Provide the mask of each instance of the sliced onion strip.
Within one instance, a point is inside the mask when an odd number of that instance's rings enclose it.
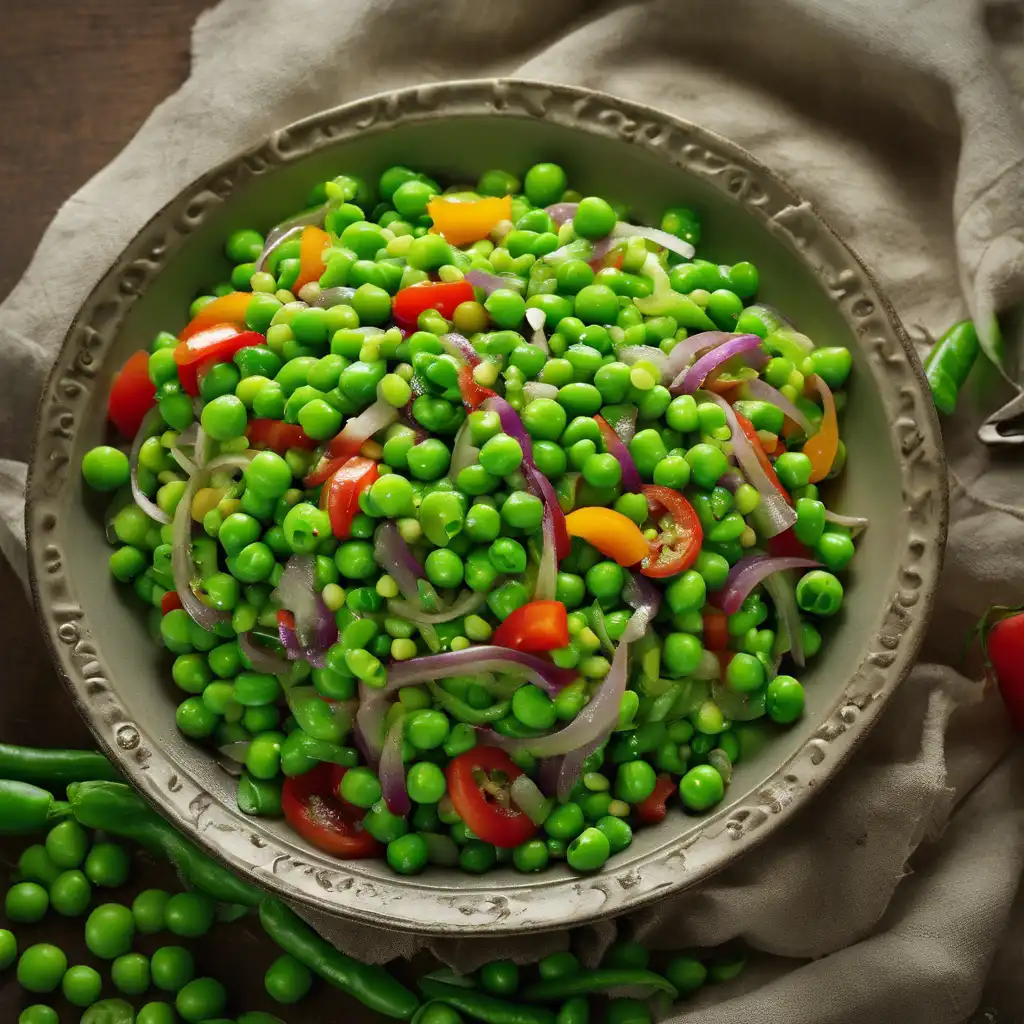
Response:
[[[277,675],[287,675],[291,670],[291,666],[287,660],[257,642],[251,632],[245,632],[238,635],[238,642],[240,650],[256,672]]]
[[[807,437],[811,436],[815,431],[809,419],[800,409],[778,390],[759,377],[746,382],[745,386],[754,398],[768,402],[781,410],[783,414],[797,424]]]
[[[796,557],[774,557],[763,554],[754,554],[740,559],[730,569],[725,587],[715,596],[714,603],[728,615],[734,614],[739,611],[744,601],[756,586],[772,574],[793,569],[808,569],[820,567],[820,563],[811,559]]]
[[[379,763],[378,774],[384,799],[390,812],[395,815],[404,816],[410,811],[411,805],[407,791],[404,764],[402,758],[403,719],[398,717],[389,728]]]
[[[534,781],[526,774],[522,774],[513,781],[510,787],[510,794],[512,803],[528,816],[534,824],[539,825],[545,821],[551,810],[551,802],[543,793]]]
[[[452,621],[462,616],[471,614],[478,610],[486,601],[486,593],[466,590],[450,607],[434,612],[426,612],[422,610],[419,601],[392,599],[388,606],[392,613],[420,625],[436,625]]]
[[[425,578],[425,572],[422,566],[412,553],[394,521],[389,519],[381,522],[375,531],[373,548],[375,561],[389,575],[394,579],[404,597],[420,610],[418,581]]]
[[[752,334],[736,335],[724,343],[715,346],[711,351],[701,357],[691,366],[680,373],[671,383],[670,390],[675,394],[692,394],[703,385],[709,375],[731,359],[741,355],[747,356],[749,361],[763,363],[768,358],[762,347],[763,341],[759,336]],[[753,358],[759,349],[763,359],[757,361]]]
[[[629,224],[620,221],[611,232],[611,237],[619,239],[638,236],[654,243],[686,259],[691,259],[695,254],[695,249],[691,244],[667,232],[654,228]]]
[[[155,407],[147,412],[133,441],[129,457],[130,469],[130,485],[132,496],[137,506],[151,519],[165,525],[171,523],[171,517],[161,509],[143,493],[138,483],[138,468],[139,456],[143,443],[158,432],[164,422],[158,408]]]

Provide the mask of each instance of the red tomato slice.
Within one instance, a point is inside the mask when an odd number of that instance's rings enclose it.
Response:
[[[516,609],[502,622],[493,635],[493,644],[516,650],[534,653],[544,652],[567,646],[569,642],[566,607],[560,602],[555,600],[536,600]]]
[[[799,557],[806,558],[813,557],[812,553],[797,538],[792,527],[767,540],[768,552],[775,557]]]
[[[748,419],[734,410],[735,416],[754,451],[763,470],[772,484],[779,492],[788,504],[793,504],[790,496],[779,480],[770,461],[767,456],[755,429]]]
[[[248,422],[245,431],[251,446],[256,447],[268,448],[277,452],[284,452],[291,448],[313,450],[318,446],[319,442],[309,437],[301,427],[271,419],[253,419]]]
[[[637,819],[646,824],[655,824],[663,821],[667,813],[667,801],[675,791],[676,785],[668,774],[659,774],[656,779],[655,788],[649,796],[635,806],[634,813]]]
[[[337,785],[341,779],[335,770],[337,766],[321,763],[310,772],[285,779],[282,790],[282,809],[287,822],[297,833],[313,845],[326,852],[343,859],[360,859],[381,856],[381,847],[371,835],[363,830],[354,808],[337,797]]]
[[[172,590],[164,593],[161,599],[161,614],[166,616],[170,611],[182,608],[183,604],[177,592]]]
[[[703,642],[706,649],[713,651],[724,651],[728,648],[729,638],[726,614],[717,609],[707,608],[702,612],[703,624]]]
[[[193,334],[185,341],[180,342],[174,349],[179,379],[184,390],[194,396],[199,394],[199,373],[207,367],[219,362],[229,362],[238,351],[244,348],[265,344],[266,336],[254,331],[242,331],[233,324],[222,323]]]
[[[475,411],[486,399],[497,396],[494,391],[480,385],[475,381],[471,367],[464,365],[458,370],[458,385],[464,403],[469,411]]]
[[[429,309],[436,309],[447,319],[451,319],[455,309],[460,304],[474,299],[473,286],[466,280],[454,282],[424,282],[399,290],[393,299],[392,314],[398,325],[415,330],[419,315]]]
[[[129,439],[135,437],[147,412],[155,405],[156,391],[148,373],[149,353],[141,349],[130,357],[115,378],[110,393],[108,404],[108,417],[122,435]]]
[[[352,456],[347,455],[336,458],[322,457],[317,464],[303,480],[303,486],[307,488],[313,488],[324,483],[348,461]]]
[[[690,568],[700,552],[703,536],[701,525],[696,513],[688,501],[676,490],[662,486],[650,485],[642,488],[652,516],[656,516],[659,506],[672,519],[668,522],[662,516],[659,537],[651,544],[651,554],[643,560],[640,571],[643,575],[654,578],[663,578],[673,576]]]
[[[379,477],[377,463],[370,459],[357,456],[347,460],[334,474],[321,490],[320,505],[328,512],[333,535],[339,539],[347,539],[350,534],[352,521],[359,511],[358,496]]]
[[[526,841],[536,833],[537,827],[527,815],[513,806],[508,795],[511,783],[523,773],[505,752],[495,747],[479,746],[450,761],[446,770],[448,791],[455,809],[470,830],[482,840],[502,848],[512,848]]]

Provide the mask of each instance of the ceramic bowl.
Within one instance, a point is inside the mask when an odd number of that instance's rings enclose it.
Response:
[[[32,585],[40,621],[74,702],[111,758],[156,808],[210,853],[263,887],[296,902],[380,926],[433,934],[474,935],[562,928],[635,908],[705,879],[780,829],[838,771],[908,672],[925,631],[944,548],[947,500],[940,435],[921,367],[894,313],[866,267],[809,205],[744,150],[704,129],[640,105],[583,89],[509,80],[477,80],[412,88],[361,100],[290,125],[188,187],[141,230],[94,289],[70,329],[42,396],[28,489],[27,524]],[[229,231],[244,226],[267,228],[300,207],[311,184],[344,171],[374,179],[388,165],[406,162],[450,180],[471,180],[491,166],[522,170],[543,159],[563,164],[575,189],[625,200],[637,217],[655,225],[666,205],[695,205],[704,220],[702,256],[720,262],[752,261],[761,269],[761,298],[780,307],[820,343],[848,345],[855,357],[843,432],[850,450],[845,472],[829,498],[832,508],[871,518],[849,575],[845,608],[826,635],[826,648],[804,675],[808,702],[805,717],[739,764],[724,802],[704,818],[672,813],[664,823],[638,832],[632,845],[594,876],[579,876],[558,865],[536,877],[504,868],[481,877],[437,869],[413,878],[394,875],[381,861],[340,862],[318,852],[278,823],[244,817],[235,807],[234,784],[209,753],[177,732],[166,656],[153,646],[143,616],[108,573],[102,516],[82,489],[80,458],[106,435],[106,398],[116,369],[159,330],[181,329],[192,297],[228,271],[221,244]]]

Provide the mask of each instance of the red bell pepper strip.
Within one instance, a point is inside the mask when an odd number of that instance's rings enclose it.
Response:
[[[338,539],[346,539],[350,536],[352,521],[359,511],[359,495],[379,477],[378,463],[370,459],[357,456],[349,459],[338,469],[321,490],[320,507],[328,512],[333,535]]]
[[[245,432],[252,447],[267,448],[282,454],[292,447],[310,451],[318,447],[319,442],[309,437],[300,426],[285,423],[278,420],[257,418],[248,422]]]
[[[493,635],[493,644],[516,650],[533,653],[545,652],[567,646],[569,642],[566,608],[562,602],[555,600],[536,600],[516,609],[502,622]]]
[[[243,348],[266,344],[265,336],[255,331],[242,331],[232,324],[222,323],[191,335],[187,341],[180,342],[174,350],[179,379],[184,390],[192,396],[199,395],[199,374],[214,363],[231,361],[234,355]]]
[[[161,614],[166,616],[170,611],[182,608],[183,604],[180,597],[177,592],[172,590],[164,593],[161,599]]]
[[[655,788],[649,796],[635,806],[634,813],[637,819],[645,824],[657,824],[665,819],[667,812],[667,801],[675,791],[676,785],[668,774],[659,774],[656,779]]]
[[[149,376],[149,353],[141,349],[130,357],[115,378],[110,393],[108,403],[108,417],[123,436],[133,439],[138,432],[145,415],[155,404],[156,389]]]
[[[282,788],[282,811],[291,828],[314,846],[342,859],[359,859],[379,856],[382,848],[369,833],[364,831],[359,819],[363,816],[338,797],[337,788],[344,770],[339,775],[336,766],[321,762],[316,768],[302,775],[286,778]]]
[[[755,453],[762,468],[771,483],[779,492],[787,503],[792,506],[792,499],[777,477],[771,462],[766,455],[756,430],[748,419],[734,409],[735,416]]]
[[[467,280],[453,282],[424,282],[401,289],[394,297],[392,308],[393,318],[399,326],[415,331],[420,314],[429,309],[438,310],[447,320],[451,319],[457,306],[464,302],[473,301],[474,297],[473,287]]]

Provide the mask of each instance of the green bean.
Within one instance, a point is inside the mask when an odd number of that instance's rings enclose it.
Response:
[[[521,1005],[469,988],[428,977],[419,979],[418,984],[425,997],[440,1001],[467,1015],[486,1024],[555,1024],[555,1016],[551,1011],[538,1007]]]
[[[581,973],[540,981],[524,989],[520,994],[523,999],[539,1002],[559,1001],[576,996],[605,992],[625,987],[646,989],[652,992],[664,992],[674,999],[678,998],[678,991],[666,978],[651,971],[636,969],[600,968]]]
[[[501,701],[483,709],[476,709],[458,697],[433,682],[429,682],[428,686],[435,700],[456,720],[471,725],[484,725],[498,720],[505,717],[511,708],[511,701]]]
[[[980,349],[977,333],[972,321],[966,320],[955,324],[935,343],[925,360],[925,372],[936,407],[943,414],[950,415],[955,411],[957,396],[978,356]]]
[[[351,995],[373,1010],[395,1019],[410,1020],[420,1003],[415,995],[396,980],[382,967],[360,963],[342,953],[315,933],[302,919],[283,903],[275,899],[264,898],[259,905],[260,920],[267,934],[285,951],[333,986]]]
[[[0,743],[0,778],[45,786],[62,787],[72,782],[95,780],[120,781],[121,777],[112,764],[101,754],[90,751],[53,750],[35,749]]]

